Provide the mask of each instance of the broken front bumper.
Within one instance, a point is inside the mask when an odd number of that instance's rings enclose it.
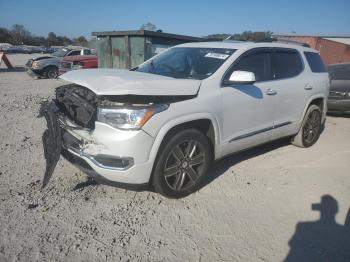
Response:
[[[101,182],[116,182],[116,185],[129,184],[140,185],[147,184],[149,180],[153,166],[153,162],[149,160],[149,154],[153,144],[154,139],[142,130],[134,131],[124,131],[113,128],[108,125],[99,122],[95,122],[95,130],[80,128],[60,113],[54,102],[52,102],[45,106],[42,111],[47,121],[47,125],[48,129],[44,132],[43,140],[45,155],[47,166],[43,184],[45,186],[50,178],[61,153],[68,160],[74,164],[81,163],[86,163],[82,166],[78,165],[86,174]]]

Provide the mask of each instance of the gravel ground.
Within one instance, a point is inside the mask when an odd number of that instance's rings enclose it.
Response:
[[[44,162],[41,136],[45,126],[44,119],[37,117],[40,102],[53,96],[54,88],[65,83],[61,80],[31,79],[21,68],[30,55],[10,55],[9,60],[18,67],[14,71],[0,70],[0,261],[281,261],[287,258],[301,261],[314,253],[319,255],[317,261],[342,261],[341,256],[350,247],[344,236],[346,232],[344,225],[350,202],[349,164],[350,160],[350,117],[328,117],[325,130],[317,144],[308,149],[296,148],[285,141],[277,142],[226,158],[216,163],[210,172],[208,183],[200,191],[180,200],[170,200],[152,192],[135,192],[93,183],[81,172],[66,161],[61,159],[49,184],[45,190],[40,190],[44,167]],[[322,203],[329,206],[321,211],[331,219],[319,220],[320,212],[311,208],[312,203],[319,203],[323,195],[328,195]],[[335,223],[332,219],[332,206],[339,205]],[[334,256],[329,260],[328,253],[321,253],[325,245]]]

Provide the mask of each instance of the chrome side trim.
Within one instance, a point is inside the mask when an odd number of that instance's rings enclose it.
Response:
[[[287,121],[289,122],[285,122],[269,127],[265,128],[255,131],[242,135],[235,137],[230,140],[229,141],[230,144],[231,142],[245,138],[246,138],[262,133],[278,128],[288,125],[292,123],[291,121]]]
[[[272,126],[270,127],[269,127],[255,131],[242,135],[236,137],[230,140],[229,143],[234,141],[249,137],[265,132],[272,130],[274,127]]]
[[[277,128],[282,127],[293,123],[290,121],[286,121],[288,122],[279,123],[281,124],[274,125],[274,129]]]

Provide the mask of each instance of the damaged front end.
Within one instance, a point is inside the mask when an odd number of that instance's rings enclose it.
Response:
[[[43,144],[46,163],[46,168],[42,186],[45,187],[50,179],[61,155],[77,166],[84,172],[99,182],[103,181],[106,176],[113,179],[117,176],[114,171],[126,171],[134,165],[134,157],[138,158],[140,163],[147,161],[149,151],[154,139],[140,128],[155,114],[167,109],[171,103],[190,99],[195,96],[149,96],[133,95],[99,96],[87,88],[75,84],[71,84],[56,88],[56,96],[52,101],[41,104],[40,115],[45,117],[48,126],[43,135]],[[138,148],[141,143],[145,152],[140,153]],[[103,171],[103,177],[96,171]],[[125,181],[130,181],[128,177]]]
[[[58,109],[53,101],[49,103],[42,103],[39,116],[44,116],[46,120],[47,124],[47,128],[44,132],[42,138],[45,160],[46,158],[46,168],[42,184],[42,189],[46,186],[52,175],[59,159],[60,158],[62,142],[61,131],[57,117]]]
[[[94,93],[85,88],[74,85],[66,85],[56,89],[56,98],[49,102],[42,103],[40,108],[39,117],[44,116],[47,123],[47,128],[44,132],[42,138],[44,151],[44,155],[46,160],[46,168],[43,180],[42,187],[46,186],[52,175],[59,159],[63,149],[68,147],[73,149],[79,151],[83,143],[66,132],[70,129],[85,130],[93,130],[96,117],[96,112],[97,98]]]

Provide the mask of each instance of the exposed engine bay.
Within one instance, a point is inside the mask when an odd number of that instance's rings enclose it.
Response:
[[[54,101],[60,112],[78,125],[84,128],[94,129],[94,125],[97,115],[97,106],[117,106],[121,107],[146,106],[151,106],[155,104],[169,104],[193,98],[194,96],[153,96],[131,95],[105,96],[98,96],[93,92],[87,88],[74,84],[70,84],[56,88],[56,98]]]

